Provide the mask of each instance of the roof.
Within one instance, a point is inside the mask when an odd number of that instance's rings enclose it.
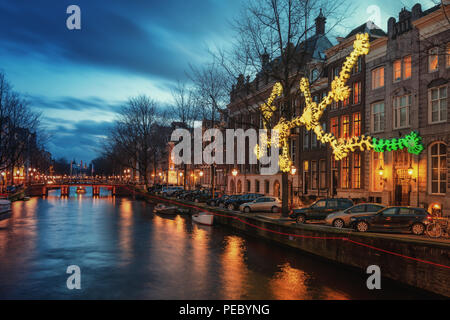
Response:
[[[372,21],[371,22],[370,20],[365,23],[352,30],[345,38],[346,39],[347,39],[359,33],[368,33],[370,36],[381,37],[388,35],[379,27]]]

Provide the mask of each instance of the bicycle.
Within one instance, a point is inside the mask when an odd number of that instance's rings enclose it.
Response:
[[[445,234],[448,238],[450,234],[450,223],[448,218],[438,217],[433,217],[431,222],[427,226],[426,231],[425,231],[428,236],[434,238],[438,238]]]

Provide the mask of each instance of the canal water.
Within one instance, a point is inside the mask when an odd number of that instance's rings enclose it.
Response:
[[[0,299],[219,299],[412,299],[433,297],[424,292],[407,288],[386,280],[382,280],[382,290],[369,291],[366,287],[366,275],[296,251],[237,233],[219,226],[211,227],[194,225],[188,217],[179,216],[168,218],[152,214],[152,204],[125,198],[116,198],[105,195],[95,198],[90,195],[89,190],[87,194],[61,198],[54,192],[45,199],[33,198],[29,201],[14,203],[11,218],[0,222]],[[66,271],[69,265],[78,265],[81,270],[81,290],[68,290],[66,284],[69,275]]]

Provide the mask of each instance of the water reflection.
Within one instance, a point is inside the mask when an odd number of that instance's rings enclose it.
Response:
[[[103,196],[92,198],[89,191],[83,195],[72,194],[68,197],[60,198],[57,192],[51,192],[46,199],[34,198],[27,202],[14,202],[12,218],[0,222],[0,298],[50,298],[73,299],[83,298],[138,299],[355,299],[423,298],[428,296],[384,281],[382,292],[368,291],[365,286],[365,275],[343,269],[324,261],[253,238],[234,233],[225,228],[200,226],[192,223],[190,217],[154,215],[150,204],[125,198]],[[65,286],[67,265],[78,264],[82,271],[82,290],[76,292],[67,290]]]
[[[224,299],[239,299],[245,295],[245,288],[247,284],[247,277],[248,271],[244,261],[245,240],[237,236],[227,236],[224,240],[225,245],[221,260],[222,264],[223,272],[221,276],[223,283],[222,285],[224,289]]]

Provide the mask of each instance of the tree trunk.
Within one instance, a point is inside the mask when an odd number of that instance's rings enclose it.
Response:
[[[287,172],[282,172],[282,216],[284,217],[288,217],[289,215],[289,173]]]

